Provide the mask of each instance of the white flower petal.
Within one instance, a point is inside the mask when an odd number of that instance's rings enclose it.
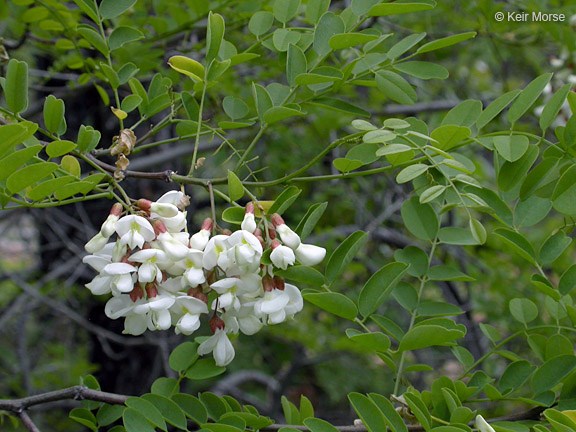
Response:
[[[108,318],[112,319],[116,319],[120,317],[125,316],[134,308],[134,304],[128,295],[120,295],[122,296],[113,297],[109,299],[105,306],[105,313]]]
[[[129,334],[137,336],[142,334],[146,331],[147,327],[147,319],[145,315],[137,315],[131,314],[126,317],[124,324],[125,327],[123,333],[125,334]]]
[[[307,266],[311,266],[319,264],[324,258],[326,254],[326,249],[315,245],[309,244],[300,244],[295,251],[295,255],[297,260],[302,264]]]

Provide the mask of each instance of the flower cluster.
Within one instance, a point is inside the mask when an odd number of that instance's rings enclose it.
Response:
[[[198,232],[190,236],[186,230],[186,213],[187,197],[180,191],[170,191],[154,202],[144,199],[136,201],[133,214],[125,214],[122,206],[116,203],[99,231],[84,247],[89,254],[82,260],[99,273],[86,287],[95,295],[112,294],[105,307],[105,313],[110,319],[124,318],[124,334],[140,335],[147,330],[165,330],[174,326],[176,333],[190,335],[200,327],[202,315],[207,315],[212,335],[199,345],[198,351],[201,356],[212,352],[217,365],[223,366],[231,362],[235,354],[229,335],[241,332],[248,335],[256,333],[265,325],[278,324],[293,316],[303,308],[303,302],[300,290],[273,273],[277,269],[284,269],[298,262],[305,265],[319,264],[325,256],[325,249],[314,245],[302,243],[299,237],[276,213],[269,219],[261,218],[257,221],[252,203],[247,204],[240,230],[233,232],[225,230],[213,236],[215,229],[212,219],[206,219]]]

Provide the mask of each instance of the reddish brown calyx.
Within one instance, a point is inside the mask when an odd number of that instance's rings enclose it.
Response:
[[[130,293],[129,295],[131,300],[134,302],[144,297],[144,292],[140,285],[136,284],[135,284],[133,289]]]
[[[248,213],[253,214],[255,213],[255,208],[253,202],[248,202],[245,207],[245,213],[248,214]]]
[[[109,214],[114,215],[119,217],[122,213],[123,209],[122,205],[119,203],[115,203],[111,208]]]
[[[200,300],[207,304],[208,302],[208,296],[203,292],[201,288],[197,287],[193,287],[195,288],[190,288],[187,292],[188,295],[195,298]]]
[[[274,276],[273,281],[275,288],[281,291],[283,291],[285,288],[285,280],[282,278],[278,276]]]
[[[275,213],[271,216],[271,221],[274,227],[277,227],[285,224],[285,222],[281,216],[279,214]]]
[[[150,200],[144,199],[139,199],[136,203],[136,204],[141,210],[146,212],[147,213],[151,212],[150,211],[152,202]]]
[[[158,294],[158,289],[155,283],[148,283],[146,286],[146,293],[148,298],[153,298],[157,296]]]
[[[212,231],[214,224],[212,219],[210,218],[206,218],[203,222],[201,228],[202,230],[211,231]]]
[[[166,226],[163,221],[159,220],[155,220],[153,223],[154,233],[155,231],[156,236],[167,232],[167,230]]]
[[[262,277],[262,282],[263,288],[265,292],[269,292],[273,291],[275,287],[273,278],[271,276],[267,275],[266,275]]]
[[[225,327],[225,323],[219,316],[215,315],[210,319],[209,324],[212,334],[214,334],[218,329],[223,330]]]

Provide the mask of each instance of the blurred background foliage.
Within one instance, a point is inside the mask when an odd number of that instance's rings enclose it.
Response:
[[[76,384],[81,376],[93,373],[106,391],[141,395],[159,375],[170,374],[166,356],[184,337],[161,333],[135,338],[120,336],[121,324],[107,319],[102,312],[104,302],[94,298],[83,286],[93,275],[79,264],[83,244],[93,235],[111,204],[107,202],[73,204],[62,208],[0,211],[0,396],[9,399]],[[465,99],[480,99],[486,104],[507,91],[519,88],[543,72],[556,72],[552,92],[565,82],[576,82],[576,23],[495,22],[493,13],[503,10],[548,11],[574,16],[576,7],[572,1],[528,0],[509,2],[441,0],[432,12],[374,18],[365,25],[393,35],[383,42],[383,51],[407,35],[424,32],[432,39],[469,31],[478,32],[475,39],[419,57],[444,66],[451,75],[445,80],[408,79],[415,85],[419,100],[414,105],[398,105],[372,87],[345,87],[340,96],[370,113],[375,125],[388,117],[417,117],[434,129],[448,110]],[[293,322],[266,328],[256,336],[239,338],[236,358],[222,378],[198,382],[190,391],[216,389],[253,404],[271,416],[279,416],[280,394],[296,401],[301,393],[312,399],[318,415],[340,424],[354,417],[344,396],[350,391],[392,393],[392,375],[379,357],[358,353],[343,333],[345,322],[308,304]],[[26,60],[30,67],[31,102],[26,118],[41,118],[44,98],[50,93],[65,100],[69,131],[87,123],[102,132],[102,143],[110,142],[117,133],[117,121],[110,111],[105,77],[97,64],[98,53],[76,44],[73,28],[84,19],[75,3],[56,0],[8,0],[0,3],[0,55],[4,65],[9,57]],[[252,81],[274,82],[284,75],[284,54],[265,48],[246,27],[255,11],[272,10],[273,1],[141,0],[117,21],[136,28],[146,37],[113,51],[115,64],[136,63],[141,81],[147,88],[156,73],[171,80],[168,84],[190,90],[192,85],[166,66],[167,58],[180,53],[197,59],[204,44],[207,11],[216,11],[226,18],[228,49],[242,51],[251,46],[260,57],[240,65],[221,79],[218,87],[210,90],[205,117],[225,120],[221,107],[225,96],[249,97]],[[370,231],[370,240],[338,282],[340,293],[355,294],[374,271],[390,260],[396,250],[414,242],[403,228],[399,208],[409,188],[395,184],[392,173],[375,176],[299,184],[306,198],[293,203],[287,223],[297,223],[312,202],[329,202],[328,209],[309,240],[333,251],[342,239],[355,230]],[[476,325],[485,322],[507,334],[519,327],[508,314],[509,299],[533,292],[524,261],[501,256],[498,240],[492,238],[482,247],[449,247],[439,259],[446,263],[454,262],[476,280],[473,287],[464,281],[441,285],[425,294],[430,300],[445,298],[466,310],[460,319],[470,326],[466,346],[476,357],[483,353],[488,343]],[[260,180],[275,179],[307,162],[321,148],[347,132],[354,115],[308,104],[305,117],[273,126],[259,143],[258,158],[248,165]],[[172,170],[185,174],[190,163],[192,138],[138,153],[130,168],[151,171]],[[429,383],[439,372],[457,377],[461,371],[448,348],[417,351],[433,369],[412,373],[417,388]],[[218,176],[236,162],[215,136],[202,140],[205,176]],[[210,212],[207,192],[199,188],[186,187],[193,201],[188,211],[191,226],[197,226]],[[126,180],[122,183],[131,196],[154,199],[171,187],[159,182]],[[52,430],[81,430],[47,405],[41,424]],[[340,147],[308,173],[312,175],[334,174],[332,159],[344,156],[348,148]],[[553,218],[526,233],[535,244],[541,244],[552,227],[563,223]],[[406,324],[409,318],[394,300],[379,312],[399,324]],[[491,170],[478,146],[466,151],[480,169]],[[35,275],[35,285],[13,284],[10,274]],[[181,135],[182,124],[161,130],[156,139]],[[252,191],[259,197],[271,199],[281,191],[281,187]],[[527,116],[519,127],[538,131],[537,116]],[[252,139],[242,128],[231,135],[231,144]],[[553,264],[563,269],[575,258],[567,254]],[[143,136],[159,114],[138,128],[136,136]],[[497,360],[485,366],[497,373],[506,363]],[[349,6],[351,1],[331,1],[334,11]],[[502,403],[495,414],[508,409]],[[117,339],[110,339],[108,332],[117,333]],[[509,127],[495,122],[492,128]],[[528,351],[519,345],[515,352]]]

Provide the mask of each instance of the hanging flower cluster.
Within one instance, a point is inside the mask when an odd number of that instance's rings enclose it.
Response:
[[[275,214],[269,219],[256,220],[253,203],[249,203],[240,230],[213,235],[214,222],[207,218],[198,232],[190,236],[186,230],[186,213],[187,197],[180,191],[170,191],[154,202],[144,199],[135,202],[135,214],[124,214],[123,207],[118,203],[113,206],[100,231],[84,247],[89,254],[82,260],[99,273],[86,287],[95,295],[112,294],[105,307],[105,314],[111,319],[124,318],[124,333],[138,335],[148,330],[165,330],[174,326],[176,333],[190,335],[200,327],[202,315],[207,315],[212,335],[198,346],[200,356],[212,352],[217,365],[223,366],[231,362],[235,354],[229,335],[241,332],[248,335],[257,333],[263,325],[278,324],[293,316],[303,308],[303,300],[299,289],[274,274],[275,269],[284,269],[298,262],[304,265],[314,265],[322,262],[326,251],[321,247],[302,243],[298,235],[286,225],[280,215]]]

